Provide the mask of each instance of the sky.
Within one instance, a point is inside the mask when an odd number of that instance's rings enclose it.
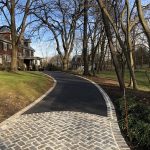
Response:
[[[57,53],[55,49],[56,49],[56,45],[54,41],[51,41],[47,42],[49,41],[44,41],[45,39],[45,37],[43,41],[41,41],[33,40],[33,43],[30,45],[36,50],[35,54],[36,56],[43,57],[43,56],[45,57],[47,55],[51,57],[57,55]],[[148,0],[142,0],[141,3],[142,1],[142,5],[148,5],[146,4],[150,3],[150,1]],[[134,2],[134,0],[130,0],[130,4],[133,4]]]
[[[31,47],[35,49],[35,56],[42,57],[42,58],[45,57],[49,57],[47,56],[51,57],[56,55],[57,53],[55,49],[56,47],[54,42],[52,41],[48,42],[50,41],[41,41],[35,40],[37,41],[32,41],[31,46]]]
[[[47,39],[49,38],[50,39],[50,36],[52,39],[52,36],[51,35],[47,35],[47,34],[40,40],[38,39],[33,37],[31,38],[32,42],[31,45],[35,50],[35,56],[41,57],[45,57],[49,56],[51,57],[55,55],[57,55],[57,53],[55,49],[56,49],[56,44],[54,40],[50,40],[48,41]],[[1,22],[0,26],[3,25],[7,24],[6,23],[3,17],[2,16],[1,14],[0,16],[0,24]],[[150,1],[148,0],[142,0],[142,4],[145,5],[149,3]],[[15,18],[18,19],[15,21],[17,21],[19,25],[20,22],[19,17]],[[130,4],[132,5],[134,1],[135,0],[130,0]],[[50,34],[49,32],[48,34]]]

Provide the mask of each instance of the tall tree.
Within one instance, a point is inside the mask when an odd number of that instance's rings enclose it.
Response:
[[[84,0],[84,12],[83,10],[84,14],[84,18],[83,31],[83,54],[84,68],[84,73],[82,74],[87,75],[89,75],[89,71],[88,56],[88,0]]]
[[[49,29],[46,31],[50,31],[53,35],[56,42],[57,46],[56,50],[60,56],[62,63],[63,70],[67,70],[68,68],[69,58],[74,46],[75,35],[77,26],[77,20],[78,20],[80,16],[82,11],[80,2],[77,0],[71,0],[67,1],[63,0],[48,0],[50,1],[45,0],[35,1],[35,8],[32,13],[36,16],[35,17],[39,19],[39,26]],[[63,52],[61,49],[61,43],[62,44]]]
[[[138,18],[136,17],[134,17],[134,21],[133,22],[132,15],[133,11],[135,7],[135,3],[134,3],[132,8],[130,12],[130,7],[129,0],[125,0],[124,8],[123,9],[121,15],[121,23],[122,29],[125,35],[125,40],[127,49],[127,53],[129,56],[131,66],[133,73],[132,77],[131,75],[130,78],[130,82],[129,86],[134,87],[136,90],[137,88],[137,84],[135,75],[134,71],[135,73],[134,57],[133,59],[134,52],[133,39],[131,37],[131,33],[133,29],[138,22]],[[124,20],[124,16],[127,16],[125,18]],[[126,15],[125,14],[126,11]],[[133,38],[135,38],[134,36]]]
[[[123,53],[124,53],[124,55],[126,58],[128,67],[133,83],[133,88],[136,89],[137,89],[137,85],[135,75],[130,59],[129,51],[127,47],[127,43],[124,43],[123,38],[121,33],[120,35],[120,30],[118,30],[118,28],[115,22],[114,23],[113,15],[110,14],[110,12],[112,13],[111,9],[109,12],[108,10],[104,3],[102,2],[104,1],[98,0],[97,1],[100,7],[103,11],[103,12],[108,19],[108,20],[110,23],[115,33],[117,39],[121,48]]]
[[[137,11],[138,9],[138,14],[139,18],[144,30],[145,34],[147,37],[148,42],[149,46],[149,68],[150,66],[150,28],[144,16],[144,13],[142,7],[141,0],[134,0],[136,1]],[[148,8],[150,5],[150,4],[148,4]]]
[[[105,48],[105,36],[106,38],[103,27],[102,18],[99,12],[98,11],[99,9],[100,8],[95,6],[94,4],[90,6],[89,15],[90,20],[88,22],[88,35],[89,39],[88,43],[89,41],[90,53],[90,58],[91,64],[90,62],[91,68],[91,70],[94,76],[95,74],[96,67],[98,70],[97,64],[98,66],[98,50],[100,49],[100,45],[103,45],[101,48],[101,52],[102,50],[103,52],[102,48],[103,49],[102,47],[104,46]],[[91,7],[93,6],[94,5],[94,7]]]
[[[22,38],[23,38],[25,29],[26,27],[26,23],[27,17],[29,13],[29,9],[31,5],[31,1],[30,0],[26,0],[26,1],[23,7],[20,3],[19,5],[19,0],[18,1],[12,0],[2,0],[0,3],[1,4],[3,9],[1,9],[4,16],[7,22],[10,27],[11,31],[11,35],[12,39],[11,41],[12,45],[12,50],[11,67],[11,71],[17,71],[18,66],[17,65],[17,61],[18,57],[17,53],[18,51],[18,47],[21,42]],[[19,9],[20,8],[16,5],[20,6],[21,9],[22,7],[21,13],[20,11],[22,17],[20,18],[21,22],[19,26],[19,28],[16,19],[18,19],[16,15],[17,9]],[[8,17],[5,11],[6,8],[8,12]]]
[[[113,65],[114,63],[116,73],[120,87],[121,91],[123,91],[125,87],[125,85],[121,69],[120,70],[121,66],[121,65],[118,60],[117,55],[114,44],[113,45],[113,40],[112,33],[110,27],[109,21],[106,15],[105,14],[103,9],[100,11],[102,11],[102,15],[104,23],[105,30],[107,37],[109,45],[110,51],[111,51],[111,55],[113,60]]]

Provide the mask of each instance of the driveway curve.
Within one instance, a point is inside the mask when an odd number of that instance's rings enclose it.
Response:
[[[76,76],[65,73],[59,72],[45,72],[57,80],[57,84],[53,91],[44,98],[41,102],[37,104],[22,115],[16,118],[8,120],[6,124],[2,124],[0,127],[0,150],[129,150],[129,149],[120,133],[116,120],[110,118],[107,114],[107,107],[104,99],[102,95],[98,89],[92,84],[88,81],[80,78]]]
[[[96,87],[88,81],[76,76],[67,73],[59,72],[46,72],[46,73],[54,78],[57,82],[55,89],[46,97],[39,103],[28,111],[27,110],[26,114],[31,113],[37,113],[55,111],[67,111],[82,112],[100,115],[103,116],[107,116],[107,108],[106,103],[102,95]]]

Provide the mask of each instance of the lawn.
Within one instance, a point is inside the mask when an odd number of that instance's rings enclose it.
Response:
[[[138,70],[136,71],[135,72],[136,78],[138,86],[139,89],[145,91],[150,91],[150,84],[148,78],[147,78],[144,70]],[[117,77],[116,76],[115,71],[103,71],[98,74],[97,75],[98,77],[112,80],[117,81]],[[125,73],[125,80],[128,86],[129,80],[129,73],[127,70]],[[147,72],[150,78],[150,71],[147,71]]]
[[[52,79],[51,79],[40,72],[19,72],[15,73],[5,72],[0,71],[0,122],[4,120],[15,113],[29,104],[39,97],[44,93],[51,87],[53,83]]]

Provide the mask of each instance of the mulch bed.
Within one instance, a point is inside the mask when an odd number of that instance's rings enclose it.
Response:
[[[122,95],[119,88],[117,81],[109,79],[102,78],[98,77],[87,77],[92,80],[101,86],[109,96],[113,102],[114,100],[122,97]],[[126,91],[126,93],[132,97],[133,97],[140,102],[146,105],[149,105],[150,107],[150,91],[136,91],[132,89],[127,88]]]

